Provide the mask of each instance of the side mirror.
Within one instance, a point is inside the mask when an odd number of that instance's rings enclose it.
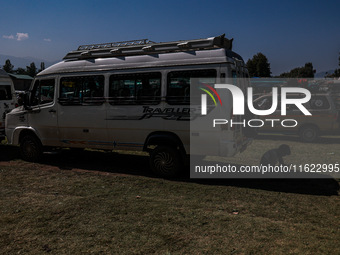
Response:
[[[31,110],[30,104],[29,101],[29,94],[27,93],[23,93],[22,96],[22,105],[23,105],[25,110]]]
[[[24,104],[24,97],[25,93],[19,93],[17,96],[17,100],[18,106],[23,106]]]

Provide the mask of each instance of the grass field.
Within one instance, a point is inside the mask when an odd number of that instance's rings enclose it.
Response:
[[[148,159],[144,154],[121,153],[94,151],[75,152],[66,150],[57,155],[46,155],[41,163],[28,163],[19,159],[17,148],[1,145],[0,153],[0,254],[193,254],[340,254],[340,217],[339,180],[331,179],[287,180],[230,180],[192,180],[185,175],[177,179],[167,180],[157,178],[149,172]],[[340,159],[339,138],[329,138],[316,145],[298,143],[294,138],[283,140],[280,136],[270,137],[261,136],[259,140],[255,140],[249,149],[242,154],[228,160],[236,164],[257,164],[260,156],[266,149],[284,143],[289,143],[295,153],[285,159],[290,163],[307,162],[311,161],[336,162]]]

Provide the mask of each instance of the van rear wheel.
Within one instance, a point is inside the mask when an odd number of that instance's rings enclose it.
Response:
[[[181,160],[180,153],[175,148],[168,146],[158,146],[151,152],[150,159],[150,165],[153,172],[157,175],[168,178],[169,177],[173,177],[179,174],[180,171],[183,165]]]
[[[20,149],[21,155],[24,160],[32,162],[36,162],[40,160],[42,156],[43,151],[42,150],[42,146],[40,141],[39,140],[39,139],[32,135],[25,135],[22,139],[20,145]]]

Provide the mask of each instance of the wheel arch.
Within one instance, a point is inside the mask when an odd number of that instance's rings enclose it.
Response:
[[[30,127],[17,127],[13,133],[12,138],[12,140],[14,145],[18,145],[20,144],[22,140],[25,135],[30,135],[35,136],[41,143],[41,140],[38,134],[35,129],[34,129]]]
[[[299,127],[298,132],[300,135],[300,132],[304,129],[308,127],[311,127],[316,128],[317,131],[320,132],[320,128],[318,127],[319,126],[313,123],[305,123],[303,124]]]
[[[177,148],[182,156],[184,157],[186,155],[186,151],[182,142],[178,135],[172,132],[164,131],[156,131],[149,134],[144,143],[143,150],[144,151],[149,151],[151,150],[147,147],[154,145],[159,146],[157,145],[167,146],[171,146]]]

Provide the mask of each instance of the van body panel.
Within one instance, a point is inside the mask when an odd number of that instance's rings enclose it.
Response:
[[[106,122],[106,106],[104,105],[96,106],[83,107],[79,106],[65,106],[59,105],[58,109],[59,129],[59,135],[61,146],[67,147],[71,145],[74,147],[84,148],[90,146],[94,148],[102,148],[107,141]]]
[[[178,137],[177,147],[186,154],[190,154],[190,93],[191,83],[186,87],[181,82],[180,78],[171,78],[181,74],[190,76],[190,72],[198,74],[202,72],[214,73],[215,83],[233,82],[232,72],[237,73],[238,77],[247,77],[248,73],[244,63],[240,56],[224,48],[217,48],[209,50],[188,50],[188,51],[117,57],[65,60],[50,67],[39,73],[32,84],[30,102],[37,96],[40,102],[48,98],[44,104],[37,104],[27,109],[21,108],[16,112],[7,116],[7,126],[6,131],[10,137],[9,144],[20,144],[19,136],[21,132],[26,129],[36,133],[43,146],[129,150],[148,150],[158,144],[167,143],[165,137]],[[249,140],[245,139],[241,129],[234,130],[228,129],[218,133],[215,137],[206,138],[215,140],[216,146],[204,149],[211,155],[232,156],[248,144]],[[224,110],[226,118],[230,118],[232,106],[229,102]],[[92,96],[92,86],[100,89],[100,95]],[[236,84],[244,90],[248,84]],[[49,97],[53,86],[53,99]],[[38,86],[40,93],[33,94]],[[164,137],[158,141],[156,137]],[[154,135],[155,139],[148,139]]]
[[[15,108],[16,100],[14,85],[11,78],[10,77],[6,72],[0,69],[0,141],[4,139],[5,137],[5,118],[6,114],[10,112],[11,110]]]

